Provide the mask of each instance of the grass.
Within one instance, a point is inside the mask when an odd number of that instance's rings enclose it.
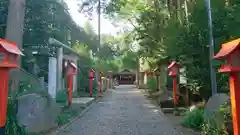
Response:
[[[71,121],[71,119],[77,116],[78,116],[79,112],[80,111],[75,110],[70,107],[71,108],[68,108],[58,115],[56,119],[56,124],[57,122],[58,126],[61,126]]]

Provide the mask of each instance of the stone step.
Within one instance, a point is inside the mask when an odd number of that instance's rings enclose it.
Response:
[[[73,98],[72,100],[72,104],[73,106],[82,107],[84,108],[91,104],[95,99],[96,98],[86,97],[82,97],[80,98]]]
[[[162,111],[165,113],[170,113],[174,112],[175,109],[173,108],[162,108]],[[180,107],[179,106],[178,111],[182,112],[186,112],[188,110],[186,108]]]

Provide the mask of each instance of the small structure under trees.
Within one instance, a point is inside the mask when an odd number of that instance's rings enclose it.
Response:
[[[118,82],[119,80],[119,84],[134,84],[134,82],[136,78],[136,74],[133,72],[127,69],[122,70],[124,71],[118,72],[113,74],[113,78],[115,78],[117,79]]]

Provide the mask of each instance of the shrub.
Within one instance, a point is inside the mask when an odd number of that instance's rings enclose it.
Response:
[[[19,125],[18,121],[17,120],[17,101],[15,96],[11,97],[9,97],[7,109],[7,114],[6,131],[5,130],[6,134],[7,135],[27,135],[27,131],[26,130],[23,126]]]
[[[157,90],[157,83],[155,78],[153,77],[149,77],[148,80],[147,85],[150,90],[155,91]]]
[[[77,116],[78,114],[78,112],[77,111],[70,108],[67,110],[66,110],[57,116],[56,121],[56,123],[60,126],[65,124],[69,122],[72,118]]]
[[[17,101],[18,96],[22,94],[24,92],[23,88],[20,87],[20,89],[16,91],[14,91],[11,93],[9,93],[7,109],[7,118],[5,132],[6,135],[39,135],[36,133],[29,133],[26,128],[22,125],[20,125],[17,119],[18,103],[18,99]]]
[[[218,111],[216,111],[214,117],[212,119],[205,121],[204,125],[203,125],[201,134],[204,135],[231,135],[233,134],[232,123],[231,109],[230,104],[231,103],[227,102],[226,103],[222,105]]]
[[[201,129],[202,124],[203,126],[204,120],[204,114],[203,109],[197,109],[199,108],[195,109],[186,113],[186,116],[184,118],[184,125],[190,128],[199,129]]]
[[[202,135],[223,135],[219,129],[215,127],[217,126],[212,122],[208,121],[209,122],[205,122],[203,125],[201,131],[202,129],[201,134]]]
[[[67,103],[68,97],[67,90],[61,90],[63,91],[58,91],[56,94],[56,102],[59,103]]]

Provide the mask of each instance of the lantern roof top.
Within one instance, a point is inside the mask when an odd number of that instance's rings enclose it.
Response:
[[[75,63],[71,62],[70,61],[70,65],[76,69],[77,69],[77,67]]]
[[[18,48],[15,43],[5,40],[0,38],[0,45],[7,51],[14,54],[20,55],[24,55]]]
[[[169,69],[176,65],[176,66],[180,67],[180,66],[176,61],[172,61],[170,65],[168,66],[168,70]]]
[[[222,59],[222,58],[227,56],[231,53],[235,51],[239,46],[240,48],[240,38],[233,40],[229,42],[222,44],[222,46],[220,50],[213,58],[216,59]]]
[[[161,68],[160,67],[156,67],[153,71],[154,72],[160,72],[161,70]]]

